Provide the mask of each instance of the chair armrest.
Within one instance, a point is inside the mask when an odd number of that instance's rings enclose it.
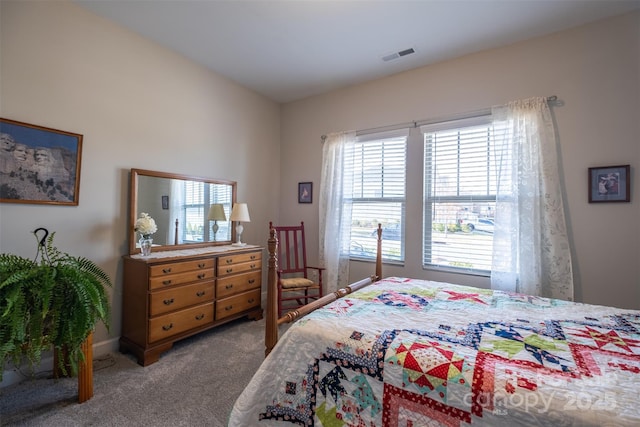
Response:
[[[326,269],[323,267],[307,266],[304,268],[314,270],[318,271],[317,272],[317,282],[319,286],[319,292],[321,296],[322,294],[323,271]]]

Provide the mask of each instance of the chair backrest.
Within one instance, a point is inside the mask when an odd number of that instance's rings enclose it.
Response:
[[[304,224],[303,222],[295,226],[275,226],[270,221],[269,226],[276,231],[276,237],[278,241],[278,249],[277,253],[278,259],[278,269],[283,274],[293,274],[307,278],[307,270]]]

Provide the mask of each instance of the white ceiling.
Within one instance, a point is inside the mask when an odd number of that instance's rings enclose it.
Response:
[[[283,1],[205,0],[73,0],[79,5],[161,44],[277,102],[288,102],[486,49],[510,44],[640,8],[640,0],[466,0],[363,1],[295,0]],[[414,48],[416,53],[386,62],[381,58],[408,48]]]

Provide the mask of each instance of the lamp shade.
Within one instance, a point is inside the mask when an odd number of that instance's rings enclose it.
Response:
[[[246,222],[250,222],[250,218],[247,203],[235,203],[232,210],[231,217],[230,216],[231,221]]]
[[[226,216],[224,210],[224,208],[222,204],[213,204],[212,206],[211,204],[208,214],[208,220],[225,221],[226,221]]]

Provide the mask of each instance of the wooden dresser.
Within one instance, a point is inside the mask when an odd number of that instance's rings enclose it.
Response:
[[[262,319],[261,296],[262,248],[248,245],[241,247],[230,246],[158,252],[146,257],[135,255],[124,256],[123,302],[122,334],[120,340],[120,352],[130,351],[136,356],[139,364],[146,366],[157,361],[161,353],[170,349],[175,341],[245,316],[255,320]]]

